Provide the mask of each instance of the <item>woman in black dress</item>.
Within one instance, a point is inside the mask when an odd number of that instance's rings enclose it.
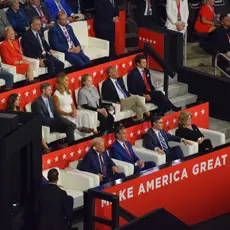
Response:
[[[177,136],[193,141],[198,143],[199,145],[199,152],[204,152],[204,151],[212,149],[212,147],[213,147],[210,139],[206,139],[199,129],[196,125],[192,124],[192,118],[191,113],[187,112],[181,112],[178,121],[178,128],[176,131],[176,136]]]

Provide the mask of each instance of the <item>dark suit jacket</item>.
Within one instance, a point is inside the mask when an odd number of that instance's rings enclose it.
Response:
[[[192,126],[192,130],[187,128],[185,128],[181,126],[176,130],[176,136],[178,136],[189,140],[196,141],[201,137],[205,137],[204,136],[200,131],[197,126],[193,124]]]
[[[40,193],[38,197],[37,205],[38,223],[38,229],[41,230],[66,230],[67,228],[67,220],[71,220],[71,216],[68,216],[70,212],[68,210],[70,209],[70,205],[69,205],[67,193],[61,189],[56,185],[52,184],[50,184],[42,186]]]
[[[148,92],[145,85],[143,78],[141,74],[137,68],[136,68],[129,72],[129,73],[127,77],[127,83],[129,92],[132,94],[143,96],[143,95],[148,93]],[[151,77],[149,69],[146,68],[145,71],[148,83],[152,91],[156,90],[151,81]]]
[[[117,141],[116,140],[112,146],[111,146],[110,150],[110,154],[112,158],[123,161],[133,164],[140,160],[135,153],[132,148],[132,146],[129,142],[125,142],[126,145],[129,150],[130,153],[132,157],[130,157],[130,156],[121,144]]]
[[[69,47],[68,42],[60,26],[56,24],[56,25],[49,30],[48,34],[49,38],[49,42],[52,49],[62,52],[66,53],[67,52],[68,52]],[[80,44],[73,31],[72,27],[69,25],[67,25],[66,28],[71,39],[75,46],[80,46]]]
[[[66,0],[66,2],[73,11],[73,12],[78,13],[79,11],[78,7],[79,9],[78,0]],[[79,0],[80,4],[80,10],[82,14],[84,11],[84,7],[83,0]]]
[[[111,79],[109,78],[105,80],[102,85],[102,96],[103,100],[109,101],[117,103],[118,102],[120,102],[120,100],[115,87]],[[117,79],[119,84],[128,97],[130,96],[129,92],[127,92],[122,78],[119,78]]]
[[[28,5],[24,8],[26,14],[30,21],[33,17],[38,16],[40,15],[38,14],[36,9],[30,4],[26,4]],[[48,8],[47,7],[44,3],[41,3],[40,8],[44,15],[48,21],[48,23],[53,22],[51,21],[55,21],[54,20],[49,12]]]
[[[94,22],[94,26],[95,30],[98,30],[111,31],[115,29],[115,24],[113,21],[113,17],[118,16],[119,12],[116,2],[116,0],[114,0],[115,2],[115,8],[112,4],[110,0],[96,0],[95,3],[96,12]]]
[[[30,29],[26,31],[21,40],[22,50],[23,48],[23,54],[28,57],[37,59],[42,58],[43,58],[42,53],[42,49],[40,44],[38,40],[34,34],[31,29]],[[40,33],[41,40],[44,48],[46,52],[48,52],[50,51],[50,47],[47,42],[46,42],[42,33]]]
[[[156,134],[152,128],[150,128],[145,135],[143,141],[143,147],[154,151],[156,147],[162,149],[160,142]],[[181,140],[181,138],[170,134],[163,130],[160,131],[165,140],[167,146],[169,141],[180,142]]]
[[[102,173],[98,156],[96,151],[92,149],[87,152],[87,153],[84,157],[79,168],[81,170],[96,174],[102,174]],[[117,165],[115,165],[115,164],[109,156],[106,150],[104,153],[102,153],[103,160],[107,171],[107,176],[112,175],[112,167]]]

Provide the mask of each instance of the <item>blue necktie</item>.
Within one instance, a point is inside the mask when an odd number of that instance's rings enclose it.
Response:
[[[117,80],[116,79],[115,83],[120,92],[124,95],[125,99],[126,98],[128,97],[119,84]]]
[[[54,117],[50,107],[48,99],[46,99],[45,102],[46,105],[50,116],[51,118],[55,118]]]
[[[168,147],[166,142],[161,133],[159,132],[158,136],[160,141],[160,143],[162,147],[163,151],[169,150],[168,149]]]

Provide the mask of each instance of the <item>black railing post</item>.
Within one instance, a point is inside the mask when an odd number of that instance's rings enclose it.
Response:
[[[118,196],[114,196],[112,199],[112,229],[114,229],[118,227],[119,227],[119,215],[120,217],[119,210],[119,198]]]
[[[163,87],[165,94],[165,95],[168,99],[168,92],[169,78],[169,74],[167,70],[164,70],[164,83]]]
[[[93,196],[89,191],[85,191],[84,194],[84,230],[94,230],[95,228],[95,222],[93,221],[93,217],[95,213],[95,200]]]

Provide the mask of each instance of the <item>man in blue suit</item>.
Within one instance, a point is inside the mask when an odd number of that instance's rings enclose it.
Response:
[[[111,147],[110,152],[111,157],[116,159],[119,160],[124,161],[129,163],[134,164],[134,173],[136,173],[147,169],[152,168],[156,166],[155,162],[150,161],[148,162],[141,161],[135,153],[132,148],[132,146],[127,140],[127,135],[126,130],[124,126],[121,125],[117,127],[115,133],[116,140],[114,143]]]
[[[163,130],[163,120],[161,116],[155,115],[157,116],[152,117],[152,128],[149,129],[145,135],[143,141],[143,147],[157,152],[162,155],[166,154],[166,158],[167,162],[173,161],[174,160],[183,158],[184,155],[182,150],[179,145],[171,148],[170,148],[168,144],[169,141],[179,142],[183,142],[185,145],[189,145],[193,144],[189,141],[183,138],[178,137],[170,134]]]
[[[99,175],[100,179],[100,183],[103,184],[113,181],[120,178],[124,178],[125,177],[124,173],[120,173],[119,169],[118,168],[112,160],[105,149],[104,143],[104,139],[102,138],[94,138],[92,142],[92,149],[90,149],[79,164],[78,169]]]
[[[71,9],[65,1],[66,0],[44,0],[44,2],[47,6],[53,18],[56,18],[56,15],[61,11],[62,11],[67,15],[69,23],[70,22],[72,22],[76,20],[76,19],[75,15]]]
[[[90,59],[85,55],[81,49],[80,43],[79,42],[75,35],[71,26],[67,24],[67,17],[65,13],[61,12],[59,13],[58,13],[56,18],[57,22],[55,26],[50,29],[48,33],[50,46],[55,50],[65,53],[65,59],[73,65],[75,65],[78,67],[83,67],[90,63]]]

